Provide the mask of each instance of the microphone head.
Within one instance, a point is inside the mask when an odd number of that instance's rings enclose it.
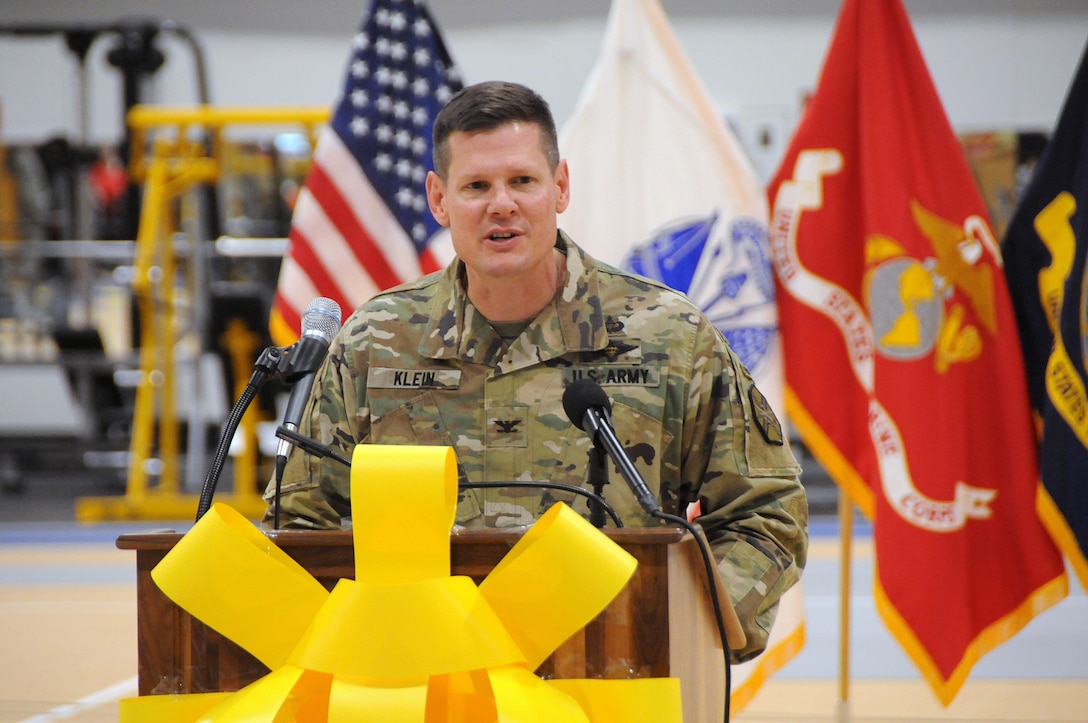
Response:
[[[298,342],[289,348],[279,368],[284,380],[290,384],[294,384],[307,375],[316,371],[326,357],[332,340],[340,328],[341,313],[338,304],[333,300],[320,296],[308,306],[302,317],[302,333]]]
[[[586,412],[592,408],[604,409],[607,413],[611,414],[611,403],[607,395],[601,386],[591,379],[581,378],[571,383],[564,392],[562,399],[563,408],[572,424],[585,432],[584,421]]]
[[[318,336],[330,342],[341,327],[341,309],[335,301],[326,297],[318,297],[312,301],[303,314],[301,319],[302,329],[302,336]]]

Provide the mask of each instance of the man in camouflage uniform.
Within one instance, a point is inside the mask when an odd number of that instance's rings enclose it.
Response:
[[[733,659],[748,659],[764,649],[780,596],[798,580],[807,550],[807,505],[797,465],[774,414],[718,330],[684,296],[661,285],[592,260],[555,225],[570,197],[567,164],[559,159],[554,123],[546,102],[530,90],[510,83],[486,83],[464,89],[447,104],[435,123],[435,169],[427,178],[428,201],[437,220],[450,228],[457,258],[447,269],[375,296],[346,321],[320,371],[300,431],[348,455],[357,443],[447,445],[455,449],[462,481],[531,481],[586,486],[590,437],[569,422],[561,402],[565,387],[578,378],[596,379],[611,397],[616,434],[666,512],[683,515],[689,503],[700,501],[704,527],[749,642]],[[351,526],[348,471],[339,463],[293,451],[283,475],[280,514],[287,527],[334,528]],[[462,490],[455,521],[465,527],[529,526],[556,499],[587,513],[585,498],[564,492],[504,488]],[[644,513],[629,489],[613,482],[604,495],[628,527],[661,524]],[[404,509],[410,514],[413,491],[409,479],[404,484]]]

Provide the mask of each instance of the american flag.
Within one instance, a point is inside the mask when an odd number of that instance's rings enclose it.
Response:
[[[279,344],[291,344],[300,334],[302,313],[313,298],[323,296],[335,300],[347,314],[377,292],[439,268],[444,262],[429,244],[441,228],[429,212],[424,189],[425,176],[432,167],[432,129],[435,114],[462,85],[460,77],[422,0],[373,0],[353,40],[342,92],[334,107],[331,124],[320,132],[310,170],[294,207],[288,250],[282,263],[270,321],[271,336]]]

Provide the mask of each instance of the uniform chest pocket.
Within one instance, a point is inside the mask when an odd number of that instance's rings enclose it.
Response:
[[[611,416],[618,440],[646,481],[648,486],[655,494],[659,494],[662,474],[662,466],[665,462],[662,456],[670,446],[673,436],[657,418],[620,402],[614,402]]]
[[[443,445],[454,446],[431,392],[426,391],[415,395],[400,404],[372,417],[370,438],[368,442],[375,444],[402,445],[421,445],[430,446]],[[372,413],[376,410],[372,407]]]

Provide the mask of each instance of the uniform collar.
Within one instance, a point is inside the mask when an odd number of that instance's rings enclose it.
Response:
[[[464,262],[455,257],[443,274],[433,304],[433,310],[419,348],[420,356],[436,359],[455,359],[500,367],[499,372],[507,372],[572,352],[601,350],[607,346],[608,338],[604,323],[596,263],[563,232],[557,234],[556,247],[566,258],[567,280],[563,288],[536,317],[527,335],[523,335],[505,352],[501,340],[487,321],[470,302],[463,282],[465,270]]]

